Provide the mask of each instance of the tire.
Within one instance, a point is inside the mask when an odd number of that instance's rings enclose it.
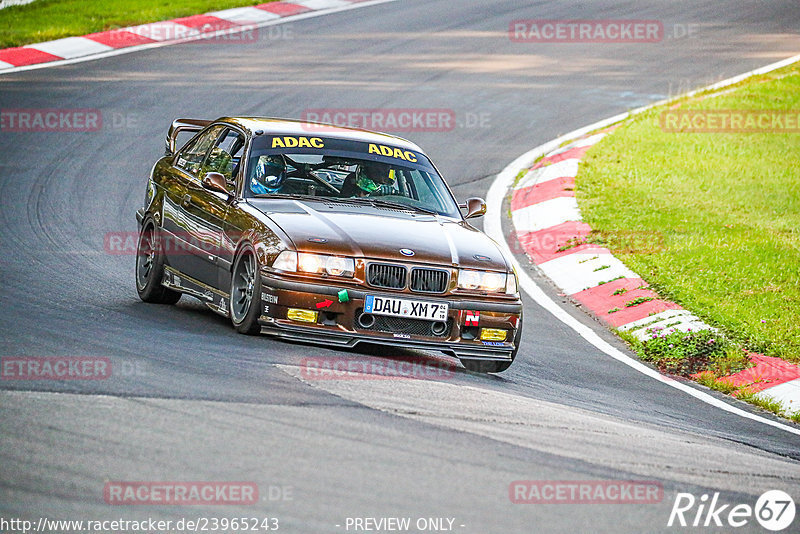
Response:
[[[523,320],[522,312],[520,312],[518,327],[514,340],[514,348],[511,354],[511,360],[507,361],[496,361],[461,359],[461,362],[468,371],[480,373],[498,373],[507,370],[511,365],[515,359],[520,347],[521,336],[522,332]]]
[[[164,274],[164,258],[159,244],[157,232],[152,221],[145,221],[140,232],[137,247],[135,273],[135,277],[137,292],[141,300],[148,303],[167,304],[176,304],[181,297],[181,293],[168,288],[162,285]]]
[[[261,278],[259,274],[260,270],[255,252],[251,246],[247,245],[241,251],[235,260],[232,273],[229,306],[229,312],[234,327],[239,333],[251,335],[260,333],[261,328],[258,322],[261,308]]]

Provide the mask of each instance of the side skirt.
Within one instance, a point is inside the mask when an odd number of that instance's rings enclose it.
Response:
[[[198,299],[215,312],[225,317],[229,317],[229,311],[228,306],[229,294],[221,291],[195,279],[169,266],[165,266],[164,280],[161,282],[164,286],[182,293],[190,295]]]

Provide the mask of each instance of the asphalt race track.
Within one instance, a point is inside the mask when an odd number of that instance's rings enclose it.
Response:
[[[559,2],[404,0],[279,25],[256,43],[198,43],[164,47],[84,63],[0,76],[0,109],[101,109],[104,127],[96,132],[2,132],[0,239],[2,356],[106,356],[120,372],[103,381],[0,381],[0,517],[75,519],[277,516],[283,532],[344,532],[347,517],[455,517],[454,530],[475,533],[676,531],[665,526],[677,492],[720,494],[720,502],[752,504],[765,490],[780,489],[800,498],[800,436],[725,412],[646,377],[603,354],[535,304],[526,300],[523,346],[515,363],[505,374],[482,376],[459,370],[441,380],[305,380],[299,368],[304,357],[383,355],[386,349],[335,350],[238,335],[225,320],[187,296],[175,307],[143,304],[135,293],[132,254],[108,254],[103,237],[112,232],[133,232],[149,169],[163,151],[163,139],[172,118],[247,115],[295,117],[312,108],[441,108],[453,111],[458,124],[448,131],[399,133],[425,148],[459,197],[484,196],[495,175],[509,162],[534,146],[599,119],[792,56],[800,51],[800,9],[795,1],[623,1]],[[242,507],[110,506],[103,501],[103,485],[108,481],[253,481],[260,487],[261,503]],[[641,19],[662,21],[669,38],[655,44],[544,44],[511,42],[507,29],[513,19]],[[515,480],[606,480],[658,480],[665,490],[662,503],[642,505],[513,505],[508,485]],[[754,521],[737,531],[764,531]],[[594,322],[566,304],[586,325]],[[625,346],[595,325],[613,345]]]

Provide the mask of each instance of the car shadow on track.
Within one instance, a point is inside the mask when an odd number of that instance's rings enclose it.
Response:
[[[286,340],[271,335],[241,336],[231,327],[230,320],[215,313],[198,300],[184,297],[175,307],[146,305],[138,303],[129,306],[130,314],[149,322],[154,321],[171,330],[166,336],[175,342],[199,345],[195,351],[214,353],[214,362],[208,364],[218,369],[227,363],[236,367],[286,365],[300,368],[300,376],[309,380],[339,379],[343,380],[386,379],[466,380],[475,383],[505,383],[509,380],[501,375],[468,372],[455,357],[438,352],[375,344],[365,342],[351,348],[333,346],[318,343]],[[224,370],[218,378],[223,379],[226,374]],[[192,366],[202,365],[195,360]]]

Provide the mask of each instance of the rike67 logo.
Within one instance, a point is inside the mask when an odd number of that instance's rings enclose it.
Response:
[[[770,531],[781,531],[786,529],[793,523],[796,512],[795,504],[791,496],[780,490],[770,490],[761,495],[757,500],[754,507],[747,504],[720,504],[718,491],[710,499],[708,494],[703,494],[699,499],[689,493],[678,493],[668,520],[667,526],[694,527],[726,527],[737,528],[750,524],[753,518],[764,528]]]

